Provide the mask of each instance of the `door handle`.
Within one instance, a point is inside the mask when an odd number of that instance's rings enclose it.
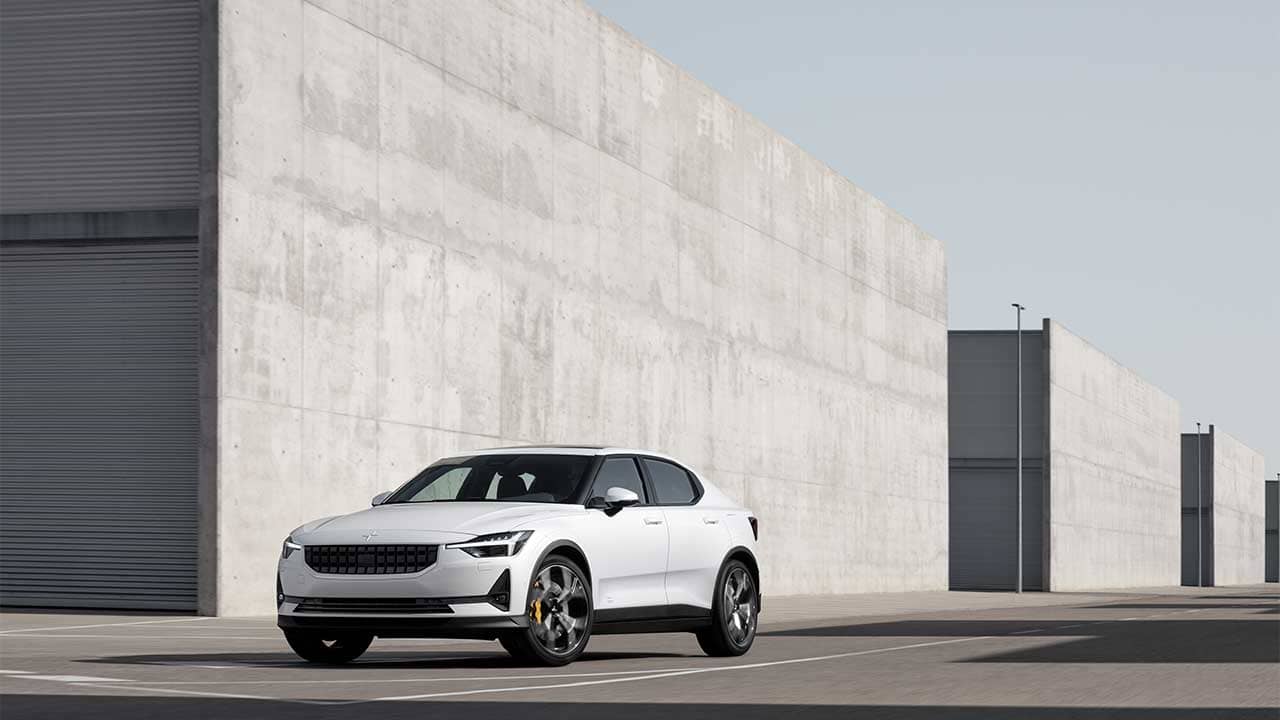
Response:
[[[704,524],[713,525],[718,523],[718,519],[714,517],[704,516],[702,519]]]
[[[659,525],[663,524],[664,520],[658,517],[649,516],[644,518],[644,523],[647,525]]]

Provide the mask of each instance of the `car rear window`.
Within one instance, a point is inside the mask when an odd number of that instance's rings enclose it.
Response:
[[[697,496],[697,491],[688,472],[676,465],[660,460],[645,457],[642,461],[647,472],[656,497],[656,503],[663,505],[681,505],[691,503]]]

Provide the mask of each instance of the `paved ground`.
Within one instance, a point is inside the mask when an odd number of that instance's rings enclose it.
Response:
[[[341,668],[311,667],[293,658],[269,619],[11,614],[0,616],[0,714],[6,720],[33,718],[409,718],[436,717],[623,720],[661,715],[668,720],[699,717],[774,718],[844,717],[1017,719],[1066,718],[1280,718],[1280,589],[1273,585],[1199,590],[1173,589],[1087,595],[1004,595],[956,593],[829,599],[770,599],[761,634],[749,656],[730,660],[705,658],[690,635],[618,636],[594,638],[583,661],[554,670],[514,667],[494,642],[378,641],[359,663]]]

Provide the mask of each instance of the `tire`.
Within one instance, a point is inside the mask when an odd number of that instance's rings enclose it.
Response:
[[[548,666],[561,666],[571,663],[579,657],[585,649],[590,637],[594,611],[590,585],[586,574],[575,562],[561,555],[548,555],[539,565],[531,581],[525,606],[530,627],[503,635],[499,640],[503,647],[519,662]]]
[[[331,637],[311,632],[289,629],[283,631],[288,644],[299,657],[309,662],[323,664],[343,664],[354,660],[362,655],[369,647],[373,639],[372,634],[352,633],[337,634]]]
[[[523,633],[515,632],[509,632],[499,636],[498,640],[500,644],[510,655],[514,659],[522,663],[528,662],[532,659],[527,652],[527,647],[519,636]]]
[[[730,560],[722,567],[716,582],[711,625],[696,632],[698,643],[707,655],[715,657],[743,656],[751,647],[756,634],[760,601],[759,590],[749,568],[739,560]]]

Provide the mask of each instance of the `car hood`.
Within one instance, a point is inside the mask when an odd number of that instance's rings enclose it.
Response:
[[[383,505],[310,523],[294,531],[294,541],[315,544],[320,543],[455,542],[483,534],[519,529],[534,520],[581,511],[577,506],[543,503],[440,502],[436,503],[408,503]],[[375,539],[365,538],[371,531],[376,531]]]

